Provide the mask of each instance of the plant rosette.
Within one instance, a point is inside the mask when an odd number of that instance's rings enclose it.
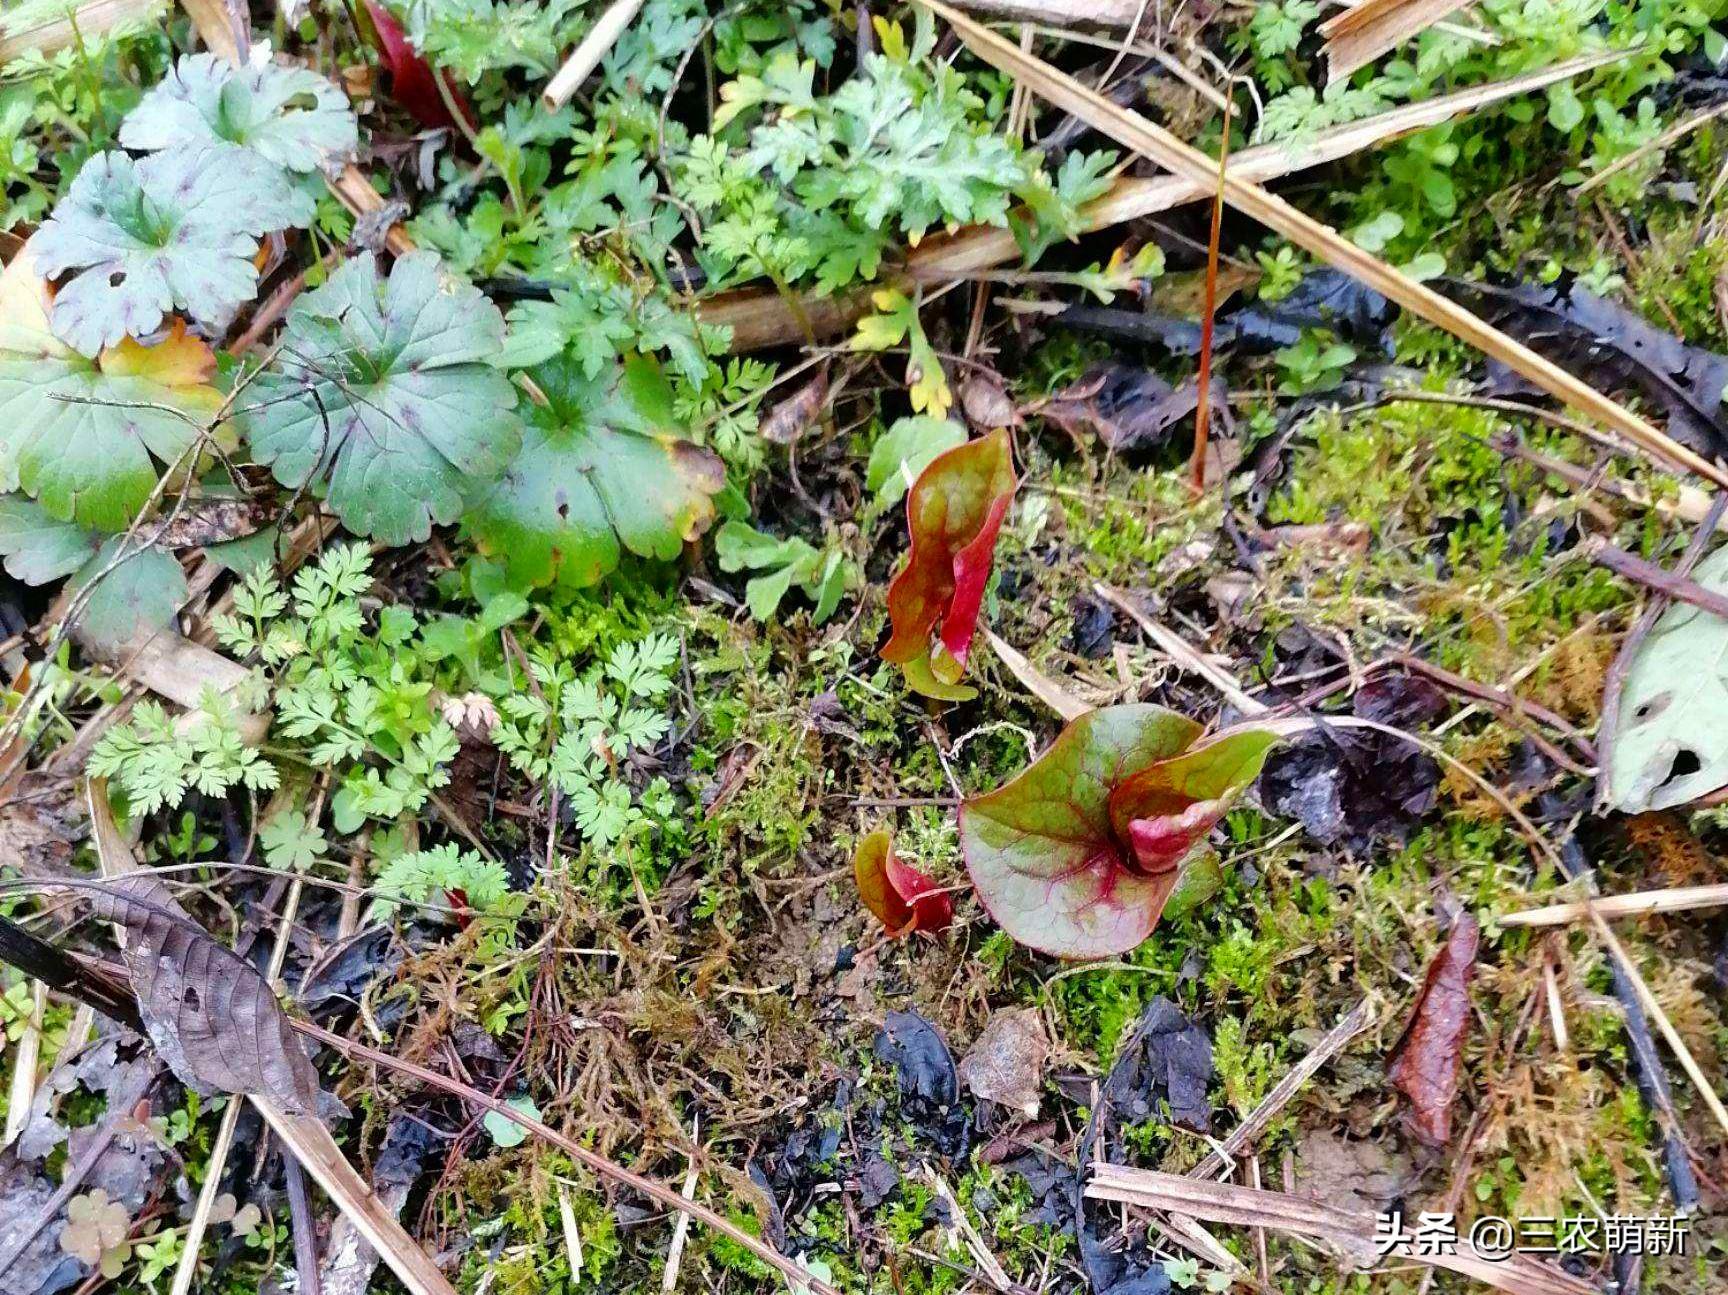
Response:
[[[1205,851],[1205,838],[1240,793],[1255,779],[1278,735],[1259,729],[1237,729],[1202,740],[1200,724],[1160,706],[1136,704],[1101,708],[1080,716],[1023,772],[996,791],[964,801],[959,812],[961,850],[981,904],[1014,940],[1041,952],[1075,960],[1120,955],[1136,947],[1155,927],[1188,864]]]
[[[879,828],[860,839],[854,857],[854,875],[864,905],[882,924],[891,940],[915,931],[936,932],[949,925],[953,916],[952,900],[924,872],[902,861],[892,848],[892,832]]]
[[[991,571],[997,539],[1017,485],[1009,433],[1002,429],[937,455],[923,470],[907,494],[907,518],[910,541],[907,562],[890,584],[887,599],[893,634],[880,652],[882,659],[901,666],[913,690],[942,700],[968,700],[976,690],[961,684]]]

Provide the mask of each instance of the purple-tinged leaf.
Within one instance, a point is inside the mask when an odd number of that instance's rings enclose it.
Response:
[[[1095,710],[1079,717],[1019,776],[995,792],[968,800],[960,809],[961,845],[970,874],[984,907],[1013,939],[1045,953],[1076,958],[1113,956],[1134,948],[1152,930],[1178,881],[1184,861],[1258,771],[1275,738],[1265,732],[1242,729],[1199,743],[1200,726],[1183,716],[1153,705],[1124,705]]]

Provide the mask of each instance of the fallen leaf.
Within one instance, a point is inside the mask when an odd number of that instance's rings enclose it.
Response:
[[[821,416],[827,404],[830,386],[826,368],[819,368],[812,378],[789,396],[772,407],[760,421],[758,429],[761,438],[773,444],[790,445],[801,439],[804,434]]]
[[[1676,601],[1662,614],[1630,660],[1619,700],[1618,719],[1608,751],[1606,803],[1625,813],[1638,813],[1686,804],[1728,784],[1728,671],[1722,664],[1728,651],[1728,621],[1689,603]],[[1728,593],[1728,546],[1711,553],[1694,569],[1691,579],[1712,592]]]
[[[958,1065],[958,1075],[975,1097],[1013,1108],[1031,1119],[1037,1115],[1050,1046],[1039,1011],[1030,1008],[997,1011]]]
[[[964,672],[993,561],[995,542],[1017,486],[1008,431],[1000,430],[937,455],[922,472],[907,496],[907,518],[911,540],[907,562],[889,585],[887,602],[894,633],[880,652],[883,659],[902,666],[924,660],[938,682],[957,685]]]
[[[1171,429],[1192,417],[1198,405],[1198,384],[1191,380],[1175,388],[1154,371],[1121,364],[1109,364],[1096,369],[1055,396],[1041,411],[1044,417],[1061,428],[1081,446],[1093,437],[1116,453],[1155,447],[1165,442]],[[1221,383],[1209,399],[1224,428],[1232,427],[1225,389]]]
[[[941,930],[953,920],[952,901],[924,873],[899,859],[892,847],[892,835],[887,829],[878,829],[865,836],[858,844],[854,857],[854,874],[863,903],[885,926],[891,939],[916,931],[933,932]]]
[[[1583,289],[1570,274],[1550,285],[1524,284],[1505,286],[1461,280],[1445,280],[1446,290],[1492,323],[1553,362],[1590,375],[1594,384],[1604,389],[1637,390],[1666,414],[1668,433],[1683,444],[1708,455],[1728,455],[1728,421],[1723,420],[1722,399],[1728,388],[1728,356],[1688,345],[1627,308]]]
[[[1020,425],[1021,421],[1016,407],[1001,376],[990,370],[980,368],[973,371],[961,385],[959,394],[961,409],[968,423],[981,432]]]
[[[873,1056],[895,1072],[902,1113],[914,1120],[930,1141],[950,1151],[963,1144],[967,1122],[966,1114],[959,1104],[959,1079],[953,1057],[940,1031],[924,1017],[912,1011],[890,1011],[873,1043]]]
[[[1405,842],[1435,802],[1442,774],[1432,757],[1405,738],[1375,730],[1326,729],[1306,736],[1271,755],[1259,779],[1259,794],[1264,805],[1275,813],[1299,820],[1311,838],[1324,844],[1340,844],[1361,855],[1382,839]],[[1446,697],[1432,682],[1412,674],[1390,673],[1374,677],[1352,700],[1355,715],[1404,729],[1440,713]]]
[[[222,946],[184,914],[166,885],[151,876],[134,874],[114,878],[91,897],[96,916],[124,927],[127,938],[123,957],[151,1043],[179,1079],[197,1091],[267,1096],[293,1115],[316,1115],[318,1100],[318,1076],[270,986],[252,965]]]
[[[1155,705],[1122,705],[1093,710],[1075,719],[1025,771],[997,791],[965,801],[960,810],[960,845],[981,902],[1007,934],[1029,947],[1064,958],[1107,957],[1131,950],[1151,932],[1178,881],[1189,854],[1258,772],[1276,737],[1260,730],[1236,730],[1202,742],[1199,724]]]
[[[1212,1044],[1210,1038],[1168,999],[1158,995],[1148,1003],[1117,1056],[1103,1085],[1102,1096],[1120,1125],[1165,1118],[1185,1128],[1204,1133],[1210,1128],[1210,1109],[1207,1095],[1213,1074]]]
[[[1443,948],[1432,961],[1407,1029],[1395,1048],[1387,1070],[1388,1080],[1411,1100],[1410,1126],[1417,1137],[1431,1146],[1443,1146],[1450,1140],[1451,1108],[1459,1087],[1463,1044],[1471,1018],[1469,991],[1480,935],[1478,923],[1466,913],[1456,918]]]

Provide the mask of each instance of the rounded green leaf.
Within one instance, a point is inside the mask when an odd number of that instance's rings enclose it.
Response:
[[[157,547],[135,549],[125,536],[114,536],[70,581],[86,600],[71,622],[74,636],[89,649],[109,654],[149,630],[172,627],[175,614],[189,596],[189,588],[181,565],[172,555]]]
[[[0,497],[0,556],[4,557],[5,570],[15,578],[33,586],[44,584],[68,575],[85,565],[97,550],[99,538],[81,526],[54,518],[38,503],[16,494]]]
[[[456,521],[467,495],[499,477],[515,457],[523,435],[513,386],[486,362],[502,345],[504,324],[499,312],[479,291],[444,274],[434,254],[417,253],[398,259],[385,281],[369,253],[348,261],[290,311],[276,369],[263,372],[250,388],[251,444],[255,455],[290,489],[318,483],[349,530],[394,545],[424,541],[433,525]]]
[[[670,560],[708,527],[714,516],[712,497],[724,483],[724,467],[711,453],[684,438],[674,427],[669,386],[657,362],[639,355],[590,379],[578,361],[567,355],[534,369],[529,376],[547,403],[530,407],[523,449],[494,487],[482,492],[464,522],[481,551],[499,558],[519,584],[587,586],[613,571],[625,550],[647,559]]]

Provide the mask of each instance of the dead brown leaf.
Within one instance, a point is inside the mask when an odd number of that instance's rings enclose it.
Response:
[[[1049,1043],[1038,1010],[1027,1008],[997,1011],[958,1065],[958,1075],[976,1097],[1016,1109],[1031,1118],[1038,1112]]]
[[[1396,1047],[1387,1071],[1388,1079],[1413,1102],[1409,1123],[1415,1135],[1425,1143],[1441,1147],[1449,1141],[1451,1127],[1451,1107],[1459,1088],[1462,1048],[1470,1020],[1469,987],[1479,943],[1479,926],[1469,914],[1459,914],[1443,948],[1431,963],[1410,1023]]]

